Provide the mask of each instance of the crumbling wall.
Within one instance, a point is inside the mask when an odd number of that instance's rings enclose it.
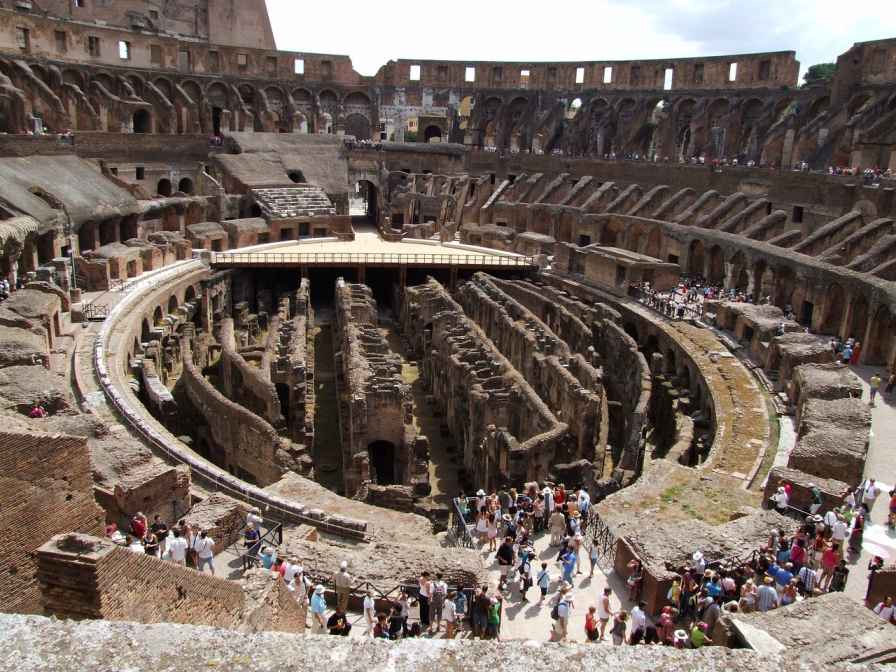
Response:
[[[343,476],[346,493],[354,494],[363,481],[375,480],[381,484],[398,483],[411,484],[427,478],[428,468],[425,461],[417,461],[413,453],[414,429],[412,423],[412,404],[409,386],[401,379],[402,366],[400,357],[391,350],[385,338],[378,329],[376,304],[370,288],[359,284],[347,284],[339,280],[336,289],[336,326],[334,337],[338,350],[336,355],[339,386],[343,392],[339,406],[339,416],[343,455]],[[374,446],[378,441],[391,444],[393,466],[391,473],[376,474],[375,457],[370,450],[386,450],[385,446]]]

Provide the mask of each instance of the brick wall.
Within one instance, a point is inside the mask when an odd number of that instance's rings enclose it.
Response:
[[[0,438],[0,522],[0,565],[4,568],[0,575],[0,592],[4,597],[0,611],[34,613],[41,613],[40,589],[37,579],[36,550],[56,533],[73,530],[99,535],[103,528],[103,510],[94,502],[90,459],[85,439],[58,435],[24,435],[2,432]]]
[[[240,584],[222,579],[143,554],[136,554],[107,540],[83,535],[59,535],[41,547],[38,553],[39,574],[45,608],[48,614],[69,618],[98,618],[146,623],[168,622],[227,627],[234,627],[240,622],[245,600]]]

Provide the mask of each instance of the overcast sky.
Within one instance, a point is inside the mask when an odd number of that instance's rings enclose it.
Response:
[[[385,2],[282,0],[266,0],[279,49],[349,55],[357,72],[371,76],[389,60],[401,58],[416,59],[537,61],[614,60],[703,56],[785,50],[795,50],[803,73],[810,64],[833,61],[855,42],[896,36],[896,4],[891,0],[868,3],[821,0],[639,0],[635,3],[618,0],[517,0],[513,2],[481,0],[455,0],[446,3],[397,1]]]

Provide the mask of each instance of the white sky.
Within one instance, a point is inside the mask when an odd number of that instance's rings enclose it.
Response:
[[[855,42],[896,37],[896,4],[891,0],[867,3],[820,0],[641,0],[635,3],[618,0],[515,0],[511,2],[456,0],[448,3],[399,1],[375,2],[322,2],[318,0],[266,0],[278,48],[286,50],[350,55],[356,72],[371,76],[390,59],[418,59],[536,61],[615,60],[701,56],[785,50],[795,50],[803,73],[810,64],[832,61]]]

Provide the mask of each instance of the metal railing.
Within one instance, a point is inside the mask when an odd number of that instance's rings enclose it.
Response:
[[[682,310],[681,318],[700,319],[703,315],[702,310],[688,304],[682,304],[673,300],[669,297],[663,296],[659,293],[654,291],[649,291],[636,287],[629,287],[629,296],[635,299],[644,305],[667,317],[674,318],[679,318],[679,310]]]
[[[240,559],[244,572],[250,568],[258,566],[261,562],[260,553],[265,544],[270,544],[276,546],[280,546],[283,541],[283,527],[281,523],[275,523],[247,550],[240,555]]]
[[[449,513],[449,527],[446,539],[452,546],[473,549],[476,547],[475,542],[469,530],[469,525],[462,511],[459,498],[452,498],[452,506]]]
[[[83,315],[86,320],[91,321],[100,321],[105,320],[108,315],[109,309],[107,305],[103,304],[99,305],[91,303],[83,307]]]
[[[483,254],[411,253],[386,253],[326,252],[294,253],[262,252],[222,252],[209,254],[211,265],[310,265],[360,265],[417,266],[434,265],[457,266],[528,267],[536,267],[535,259],[527,256],[510,256]]]
[[[616,537],[596,510],[592,506],[588,513],[585,537],[589,541],[588,548],[593,544],[597,546],[598,564],[604,571],[610,571],[615,567],[616,545]]]

